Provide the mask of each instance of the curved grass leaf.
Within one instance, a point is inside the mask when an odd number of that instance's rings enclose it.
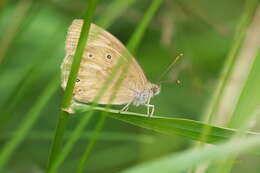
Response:
[[[107,111],[109,112],[108,116],[116,119],[121,120],[134,125],[151,130],[159,132],[164,134],[171,135],[176,135],[188,138],[188,139],[205,142],[211,144],[216,144],[223,141],[230,139],[237,131],[237,130],[227,128],[223,128],[206,124],[201,122],[187,119],[175,118],[167,118],[154,116],[149,118],[148,119],[147,115],[128,112],[120,114],[118,110],[108,110],[104,108],[98,107],[94,107],[95,110],[103,111]],[[78,112],[86,111],[92,109],[90,106],[86,105],[82,106],[74,106],[74,110]],[[201,138],[201,134],[205,128],[210,129],[209,133],[206,134],[206,138]],[[260,135],[260,133],[248,132],[248,135]]]

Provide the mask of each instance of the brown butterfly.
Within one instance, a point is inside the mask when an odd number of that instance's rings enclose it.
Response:
[[[130,63],[128,69],[124,78],[116,92],[114,99],[110,101],[111,94],[115,89],[115,84],[119,77],[120,73],[117,75],[105,91],[105,92],[97,102],[99,104],[125,105],[121,111],[127,111],[130,104],[132,104],[136,106],[143,105],[147,106],[147,113],[149,117],[154,114],[154,105],[150,105],[150,99],[155,95],[159,94],[160,90],[160,86],[149,82],[140,66],[133,56],[129,53],[125,46],[114,36],[102,28],[94,24],[91,24],[87,44],[84,51],[73,93],[73,100],[76,101],[86,103],[93,102],[97,95],[100,91],[102,86],[111,73],[120,59],[124,63]],[[83,24],[83,20],[79,19],[75,19],[72,23],[68,31],[66,43],[66,55],[61,66],[62,76],[62,88],[65,89],[67,83],[72,61],[80,35]],[[122,66],[121,72],[125,70]],[[131,56],[126,56],[125,52]],[[130,57],[131,61],[129,61],[129,57]]]

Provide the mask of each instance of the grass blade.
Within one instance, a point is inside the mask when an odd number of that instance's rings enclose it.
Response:
[[[94,14],[98,0],[91,0],[86,11],[87,11],[85,16],[83,25],[78,43],[75,54],[73,58],[73,60],[69,77],[65,91],[62,106],[61,108],[64,109],[70,106],[71,101],[72,97],[72,93],[74,88],[77,75],[84,50],[87,40],[91,22],[94,15]],[[68,114],[68,113],[61,110],[58,123],[57,126],[53,143],[50,154],[47,168],[47,172],[56,172],[59,166],[56,161],[56,158],[60,151],[64,135],[65,130],[69,115]]]
[[[171,135],[176,135],[184,137],[190,139],[200,141],[202,141],[201,134],[205,128],[209,128],[212,130],[207,135],[204,142],[211,144],[215,144],[229,139],[238,131],[233,129],[225,128],[218,127],[192,120],[176,118],[166,118],[154,116],[150,118],[147,118],[147,115],[128,112],[119,114],[119,110],[106,110],[105,108],[95,107],[95,110],[103,111],[107,111],[109,112],[108,116],[140,127],[159,132],[164,134]],[[91,109],[91,107],[86,105],[82,106],[75,106],[74,109],[79,112],[85,111]],[[260,135],[259,133],[248,132],[248,135]]]
[[[228,125],[228,127],[234,128],[238,128],[242,126],[251,119],[251,117],[256,113],[254,112],[259,112],[260,108],[260,94],[259,90],[260,80],[260,51],[258,51],[258,54],[255,59],[250,73],[245,84],[237,104],[234,112],[232,116]]]

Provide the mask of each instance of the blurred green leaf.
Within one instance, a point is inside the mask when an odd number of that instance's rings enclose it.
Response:
[[[237,55],[244,40],[247,29],[255,9],[256,3],[257,5],[257,0],[247,0],[246,3],[244,8],[245,8],[237,27],[236,26],[236,30],[233,41],[232,46],[229,51],[226,59],[220,76],[215,90],[207,108],[205,116],[206,122],[211,123],[214,119],[219,109],[219,106],[222,100],[223,95],[228,82],[229,82],[232,72],[234,65],[237,61]]]
[[[0,170],[2,170],[5,165],[10,158],[12,154],[16,149],[25,137],[26,135],[32,127],[35,122],[38,118],[40,114],[40,113],[46,105],[57,89],[55,86],[56,86],[59,81],[57,75],[49,84],[39,97],[41,99],[38,99],[36,103],[32,106],[29,112],[24,116],[24,120],[16,130],[12,138],[1,148],[0,153]]]
[[[135,2],[137,1],[135,0],[123,0],[125,1],[119,0],[114,0],[113,3],[109,3],[108,6],[104,12],[101,13],[103,13],[102,17],[99,18],[96,23],[104,28],[108,28],[113,22],[117,18],[130,6]]]
[[[233,128],[239,128],[241,129],[241,133],[239,133],[234,137],[238,137],[242,134],[243,136],[243,130],[250,128],[250,125],[254,125],[257,121],[260,114],[260,94],[259,90],[260,82],[260,51],[258,51],[258,55],[256,56],[246,82],[245,83],[242,91],[240,96],[233,114],[229,123],[228,122],[228,127]],[[229,173],[234,163],[235,158],[235,154],[234,156],[230,158],[226,161],[220,164],[218,164],[214,165],[214,167],[215,173],[221,172],[225,173]],[[208,172],[213,172],[212,170]]]
[[[137,50],[146,30],[153,17],[160,6],[162,2],[162,0],[153,0],[153,1],[145,13],[144,17],[143,17],[141,22],[139,24],[138,28],[134,33],[131,38],[131,39],[128,44],[127,47],[134,56]]]
[[[147,162],[133,167],[120,172],[121,173],[159,173],[157,172],[164,173],[178,173],[210,161],[218,160],[227,158],[231,155],[235,153],[241,153],[253,150],[260,146],[260,139],[257,135],[257,137],[250,137],[238,139],[231,141],[215,146],[209,146],[204,148],[193,150],[186,151],[181,153],[175,153],[171,155],[160,158],[153,161]]]
[[[99,140],[104,141],[136,141],[144,143],[151,143],[154,139],[155,138],[151,135],[141,134],[131,133],[115,132],[111,132],[105,131],[100,134],[100,136]],[[53,133],[48,131],[32,131],[34,132],[29,132],[26,136],[24,140],[31,140],[35,141],[52,140],[53,136]],[[94,132],[92,131],[88,131],[90,132],[85,132],[80,138],[79,140],[86,140],[90,139]],[[0,135],[0,139],[12,138],[15,134],[14,132],[10,132],[8,133],[4,133]],[[72,134],[71,132],[65,132],[64,138],[67,139],[71,138]]]

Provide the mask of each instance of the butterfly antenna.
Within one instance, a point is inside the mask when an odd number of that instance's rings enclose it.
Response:
[[[176,63],[183,55],[182,52],[181,54],[177,56],[174,60],[167,68],[160,76],[158,79],[158,83],[160,83],[163,78],[172,68]]]
[[[172,80],[162,80],[164,81],[160,81],[160,85],[161,83],[174,82]],[[179,84],[177,85],[181,84],[181,82],[178,78],[176,81],[175,79],[176,84]]]

